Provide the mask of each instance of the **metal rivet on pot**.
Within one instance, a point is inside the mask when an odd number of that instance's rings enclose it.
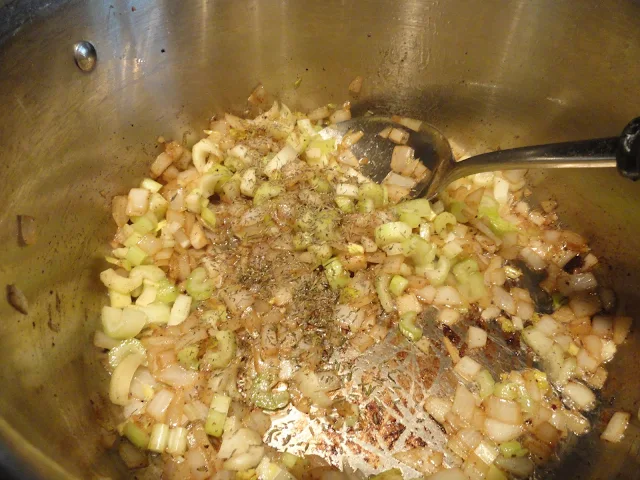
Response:
[[[74,58],[77,65],[83,72],[91,72],[95,67],[97,60],[97,53],[93,44],[87,41],[79,41],[74,46]]]

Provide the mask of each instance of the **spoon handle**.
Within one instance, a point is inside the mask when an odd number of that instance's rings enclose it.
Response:
[[[500,170],[505,170],[539,168],[593,168],[618,167],[619,171],[626,177],[635,180],[640,176],[640,116],[628,124],[621,136],[518,148],[485,153],[457,163],[450,171],[447,179],[447,183],[461,177],[478,173]]]

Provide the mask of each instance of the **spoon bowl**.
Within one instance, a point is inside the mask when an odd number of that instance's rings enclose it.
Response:
[[[489,171],[537,168],[617,168],[623,176],[635,180],[640,176],[640,116],[630,122],[619,137],[604,138],[517,148],[486,153],[457,162],[454,158],[450,144],[444,135],[436,128],[425,122],[420,122],[418,129],[410,129],[388,117],[380,116],[364,116],[331,125],[319,132],[323,138],[335,138],[340,140],[349,132],[363,132],[363,137],[350,148],[355,156],[366,160],[361,167],[362,172],[377,182],[382,182],[391,170],[391,160],[394,149],[398,144],[380,134],[387,129],[395,128],[410,133],[405,145],[414,149],[414,155],[428,170],[426,176],[411,189],[410,196],[433,198],[449,184],[457,179],[470,175]]]

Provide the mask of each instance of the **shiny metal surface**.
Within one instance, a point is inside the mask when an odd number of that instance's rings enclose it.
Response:
[[[73,48],[75,62],[80,70],[87,72],[91,72],[95,67],[97,60],[97,53],[95,47],[89,41],[80,41],[74,45],[74,50]]]
[[[311,108],[329,101],[353,101],[354,116],[372,110],[380,114],[394,113],[420,118],[442,129],[457,155],[471,155],[501,148],[617,135],[640,106],[640,3],[630,0],[573,2],[569,0],[465,1],[409,0],[323,1],[196,0],[182,3],[169,0],[36,2],[0,1],[0,100],[5,112],[0,117],[0,171],[0,285],[15,284],[27,295],[31,308],[26,318],[0,300],[0,437],[5,445],[43,478],[126,478],[121,464],[101,447],[99,424],[110,420],[97,402],[96,392],[104,392],[104,374],[92,355],[91,338],[105,294],[96,279],[111,228],[108,198],[132,187],[159,149],[154,140],[160,135],[192,143],[211,115],[228,109],[243,114],[247,95],[259,82],[294,108]],[[532,173],[534,200],[558,199],[563,221],[586,235],[608,268],[602,268],[629,313],[640,318],[640,218],[633,214],[640,204],[637,185],[620,181],[616,171],[566,171]],[[640,379],[636,373],[640,340],[637,328],[630,342],[620,350],[602,395],[603,415],[620,408],[635,413],[624,441],[617,445],[602,444],[596,439],[603,422],[594,418],[595,433],[585,440],[557,467],[556,478],[639,478],[640,426],[636,417]],[[77,69],[71,54],[74,42],[90,37],[101,57],[94,71],[87,75]],[[37,217],[39,242],[30,248],[18,245],[16,218],[20,213]],[[350,98],[346,87],[357,74],[366,78],[359,98]]]

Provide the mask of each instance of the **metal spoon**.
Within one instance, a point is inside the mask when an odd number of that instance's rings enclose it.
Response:
[[[455,162],[449,142],[442,133],[434,127],[422,121],[419,131],[411,131],[387,117],[377,116],[357,117],[331,126],[320,132],[323,137],[341,138],[349,131],[362,131],[365,135],[351,148],[356,157],[366,157],[371,161],[362,167],[363,172],[379,183],[389,174],[392,151],[396,144],[378,135],[386,127],[400,128],[410,133],[407,144],[415,150],[415,157],[428,167],[431,173],[413,188],[411,195],[415,197],[424,196],[430,200],[454,180],[473,174],[501,170],[540,168],[605,168],[617,167],[622,175],[636,181],[640,176],[640,116],[630,122],[619,137],[604,138],[517,148],[481,154],[459,162]]]

